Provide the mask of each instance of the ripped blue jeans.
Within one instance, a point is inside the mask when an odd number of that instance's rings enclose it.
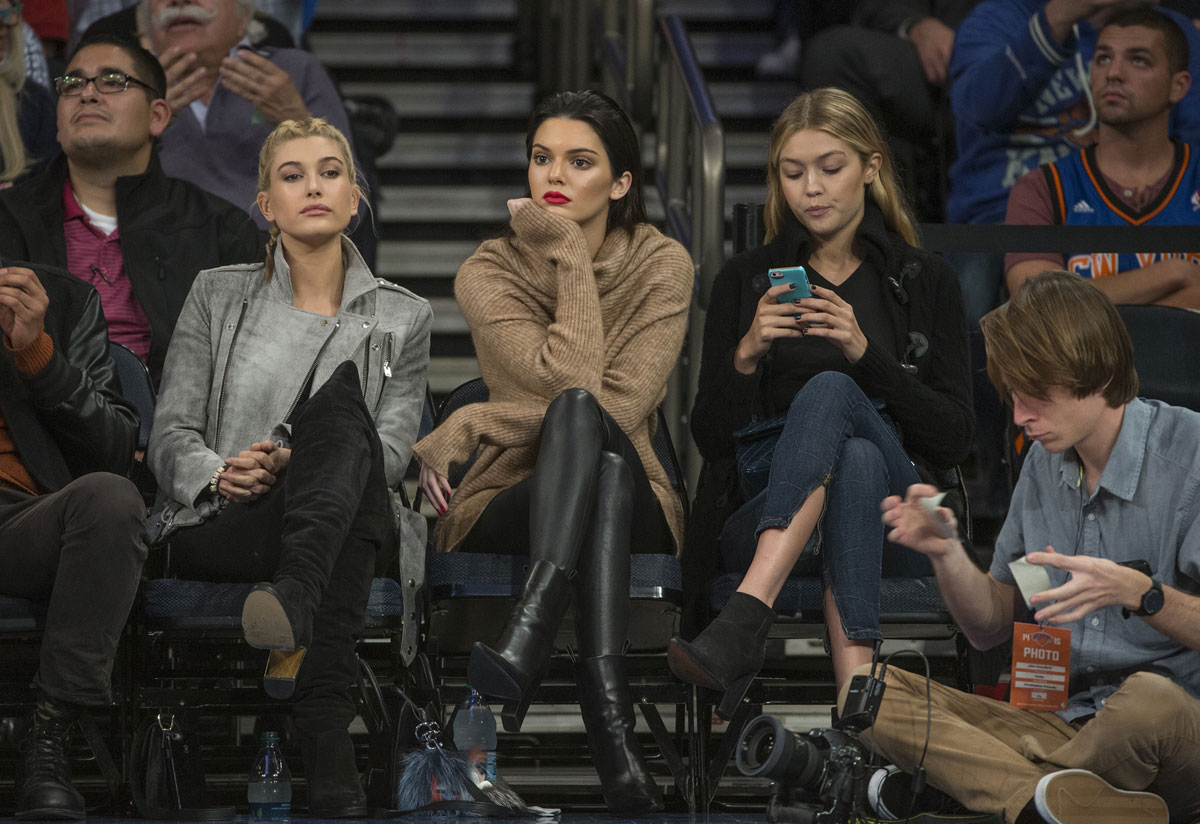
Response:
[[[721,536],[722,562],[727,571],[745,572],[753,559],[759,534],[767,528],[786,528],[809,495],[822,485],[826,486],[825,508],[793,571],[792,575],[822,576],[837,605],[846,637],[855,640],[880,639],[879,616],[880,578],[932,576],[929,560],[910,549],[885,541],[879,506],[884,496],[903,495],[909,485],[921,482],[895,431],[853,379],[842,373],[824,372],[809,380],[793,399],[773,453],[766,488],[750,491],[750,499],[727,520]]]

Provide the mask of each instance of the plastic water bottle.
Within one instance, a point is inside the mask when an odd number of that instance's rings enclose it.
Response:
[[[484,698],[475,690],[468,686],[469,694],[459,705],[453,723],[453,739],[458,750],[466,753],[481,777],[494,782],[497,776],[496,756],[497,732],[495,717]]]
[[[290,814],[292,791],[291,774],[279,751],[279,734],[275,732],[263,732],[261,738],[261,747],[249,772],[247,799],[249,803],[249,821],[290,822]]]

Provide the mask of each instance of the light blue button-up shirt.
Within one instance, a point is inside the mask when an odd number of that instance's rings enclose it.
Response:
[[[1038,443],[1033,443],[1021,472],[1008,515],[997,541],[990,573],[1000,582],[1016,585],[1007,564],[1023,555],[1052,546],[1057,553],[1105,558],[1118,562],[1139,559],[1149,562],[1155,580],[1188,593],[1200,595],[1200,414],[1154,401],[1135,399],[1126,405],[1120,434],[1094,493],[1089,496],[1078,457],[1073,449],[1051,455]],[[1138,617],[1123,618],[1120,606],[1108,606],[1066,626],[1071,629],[1071,666],[1068,709],[1058,713],[1067,721],[1096,712],[1127,676],[1136,671],[1154,671],[1171,678],[1200,699],[1200,651],[1190,649],[1157,631]],[[1046,565],[1053,587],[1067,582],[1068,573]]]

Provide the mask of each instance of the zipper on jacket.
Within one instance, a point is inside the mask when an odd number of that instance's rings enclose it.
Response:
[[[388,332],[385,338],[385,344],[383,364],[383,371],[386,378],[390,379],[392,376],[392,371],[390,365],[391,358],[393,353],[394,333]]]
[[[218,398],[218,404],[215,427],[215,434],[212,446],[216,448],[220,442],[220,436],[223,414],[223,405],[230,367],[235,347],[248,307],[248,300],[243,298],[238,320],[233,333],[224,368]]]
[[[302,385],[290,405],[286,414],[282,420],[289,423],[293,414],[298,405],[305,386],[309,385],[310,381],[314,374],[320,359],[323,353],[334,336],[340,327],[340,321],[335,321],[334,328],[322,344],[317,353]]]

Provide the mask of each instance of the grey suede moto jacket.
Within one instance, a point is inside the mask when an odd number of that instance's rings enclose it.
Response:
[[[388,487],[397,487],[409,462],[411,445],[415,442],[423,404],[432,314],[428,302],[407,290],[374,278],[351,242],[342,239],[346,271],[341,308],[333,318],[294,307],[290,273],[280,246],[276,248],[274,278],[265,280],[263,264],[227,266],[200,272],[180,314],[168,351],[147,458],[161,489],[174,503],[166,517],[195,522],[212,513],[216,503],[207,491],[212,474],[229,458],[259,441],[273,438],[299,400],[310,369],[314,393],[344,360],[357,363],[364,399],[373,416],[383,447]]]

